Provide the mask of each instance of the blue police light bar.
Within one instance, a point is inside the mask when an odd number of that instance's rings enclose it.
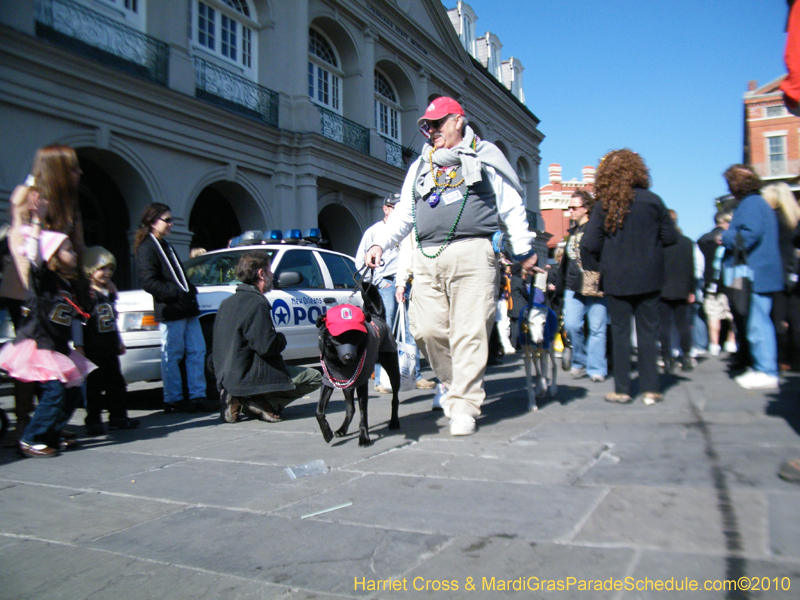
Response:
[[[312,228],[304,230],[303,235],[303,239],[309,241],[318,242],[321,238],[321,230],[317,228]]]
[[[268,233],[266,240],[267,239],[272,242],[278,242],[282,240],[283,238],[281,230],[270,230]]]
[[[285,240],[289,243],[296,243],[302,238],[302,234],[301,230],[297,229],[289,229],[284,231],[284,235],[283,236]]]

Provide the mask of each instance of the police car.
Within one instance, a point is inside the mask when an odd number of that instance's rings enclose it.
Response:
[[[344,254],[319,248],[313,244],[319,240],[319,230],[307,230],[302,237],[300,230],[289,230],[284,233],[276,230],[263,235],[259,232],[248,232],[231,242],[235,247],[210,252],[184,262],[187,276],[197,288],[200,319],[208,350],[212,345],[213,325],[220,303],[234,293],[239,282],[236,278],[235,269],[241,255],[249,251],[265,252],[270,255],[275,289],[265,294],[272,306],[272,318],[276,328],[286,336],[287,345],[282,355],[287,362],[310,362],[319,360],[318,335],[315,323],[317,318],[334,305],[349,303],[361,306],[360,294],[352,295],[355,284],[354,276],[357,271],[354,259]],[[128,352],[120,357],[123,374],[128,382],[161,380],[161,349],[159,324],[155,321],[152,296],[143,290],[121,292],[117,301],[119,331]]]

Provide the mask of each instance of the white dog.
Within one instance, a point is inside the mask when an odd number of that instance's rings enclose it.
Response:
[[[522,322],[520,340],[525,352],[525,365],[529,410],[538,410],[537,399],[544,397],[549,393],[552,398],[556,397],[558,389],[557,382],[557,366],[553,342],[558,326],[556,314],[545,305],[535,303],[525,308],[519,318]],[[548,358],[551,371],[551,379],[546,378]],[[535,367],[536,374],[534,383],[532,376],[531,362]]]

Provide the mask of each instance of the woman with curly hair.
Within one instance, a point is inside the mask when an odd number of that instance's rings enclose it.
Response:
[[[628,403],[632,401],[630,374],[631,330],[631,317],[635,317],[638,346],[639,386],[644,404],[651,405],[663,400],[658,380],[656,343],[658,328],[658,310],[660,294],[664,279],[663,247],[676,243],[678,235],[673,222],[661,198],[649,191],[650,179],[648,170],[640,156],[627,148],[610,152],[601,162],[596,172],[595,193],[597,201],[582,240],[582,249],[598,257],[608,313],[611,320],[615,390],[604,398],[609,402]]]
[[[743,326],[737,333],[737,337],[743,329],[749,346],[752,368],[734,379],[744,389],[777,389],[779,385],[776,335],[774,326],[770,316],[774,293],[784,289],[784,278],[779,243],[778,221],[775,212],[759,193],[764,183],[750,166],[735,164],[728,168],[724,174],[731,194],[739,201],[728,229],[721,235],[721,242],[726,248],[723,264],[724,274],[732,272],[734,248],[740,243],[747,255],[747,263],[752,273],[752,290],[750,296],[749,314],[740,315]],[[730,284],[729,277],[725,277],[725,283]]]

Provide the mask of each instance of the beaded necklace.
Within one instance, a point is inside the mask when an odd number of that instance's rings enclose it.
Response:
[[[456,229],[464,210],[468,194],[468,188],[465,188],[458,214],[451,229],[446,236],[445,240],[434,255],[427,254],[424,250],[421,243],[417,226],[415,192],[412,185],[412,197],[411,201],[413,226],[417,245],[422,255],[430,259],[436,259],[452,241],[455,235]],[[429,154],[429,161],[431,169],[431,173],[435,189],[435,191],[430,195],[436,199],[430,203],[433,208],[438,204],[440,194],[439,189],[445,190],[448,188],[456,188],[464,183],[465,177],[459,182],[455,184],[446,181],[442,186],[438,182],[438,177],[445,169],[440,169],[434,170],[432,156],[436,150],[434,147]],[[474,152],[477,144],[477,137],[474,137],[471,146]],[[450,178],[454,180],[456,169],[451,172]]]

